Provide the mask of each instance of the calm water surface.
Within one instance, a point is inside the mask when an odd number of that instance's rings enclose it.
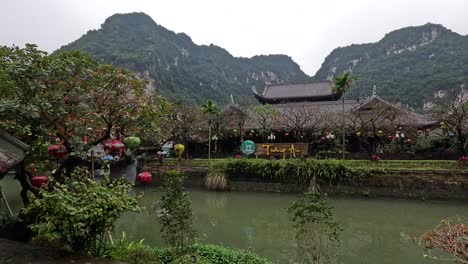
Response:
[[[342,245],[339,252],[342,263],[350,264],[377,263],[406,264],[435,263],[422,257],[421,250],[410,241],[405,241],[403,234],[415,236],[435,226],[441,219],[455,215],[468,216],[468,204],[459,202],[425,201],[377,199],[330,198],[337,219],[345,227],[341,237]],[[297,197],[297,195],[285,194],[233,192],[219,193],[200,190],[189,190],[197,230],[205,242],[217,243],[236,248],[248,249],[279,263],[294,263],[295,256],[294,251],[295,244],[294,233],[286,210]],[[158,246],[164,245],[159,232],[160,226],[156,224],[154,215],[146,213],[125,215],[118,223],[117,229],[126,231],[128,237],[135,240],[144,239],[148,244]],[[137,189],[145,193],[141,204],[148,207],[160,197],[161,189]]]
[[[423,258],[420,248],[402,238],[402,234],[415,236],[431,228],[444,218],[457,215],[468,217],[468,203],[458,202],[425,201],[382,199],[330,198],[336,217],[345,229],[341,236],[342,244],[339,254],[341,262],[347,264],[405,264],[438,263]],[[286,210],[297,197],[297,195],[285,194],[233,192],[219,193],[200,190],[189,190],[192,206],[195,216],[195,224],[201,238],[206,242],[221,244],[231,247],[251,250],[278,263],[294,263],[295,256],[294,252],[295,244],[294,233]],[[146,244],[157,246],[164,246],[159,230],[160,226],[156,223],[155,216],[147,212],[136,214],[126,214],[117,222],[116,237],[124,230],[130,240],[144,239]],[[18,208],[21,202],[18,196],[19,184],[9,179],[5,179],[0,182],[14,208]],[[161,189],[157,188],[136,189],[144,194],[141,204],[148,208],[161,197]]]

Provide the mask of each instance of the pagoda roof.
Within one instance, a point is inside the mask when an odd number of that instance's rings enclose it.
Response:
[[[333,93],[332,88],[332,83],[329,81],[319,81],[315,82],[303,83],[295,84],[267,85],[262,94],[258,94],[254,88],[253,90],[255,97],[262,103],[270,103],[277,104],[275,103],[294,102],[305,102],[328,101],[336,101],[341,97],[341,93]]]

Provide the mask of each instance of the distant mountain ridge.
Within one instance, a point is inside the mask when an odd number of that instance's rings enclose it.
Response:
[[[147,15],[143,13],[132,13],[128,14],[117,14],[110,17],[102,24],[100,29],[89,31],[79,39],[67,45],[60,48],[60,50],[83,50],[108,63],[128,68],[149,79],[151,88],[173,100],[186,100],[200,103],[210,97],[219,103],[227,103],[231,94],[237,97],[246,97],[253,98],[251,90],[252,86],[262,91],[266,84],[304,82],[311,80],[289,56],[281,55],[255,56],[251,58],[242,58],[234,57],[222,48],[214,45],[197,45],[184,33],[177,34],[157,24]]]
[[[360,78],[347,95],[351,99],[371,95],[373,86],[376,85],[378,94],[388,100],[400,102],[417,109],[423,109],[424,105],[429,106],[435,95],[441,91],[446,91],[468,82],[468,37],[460,35],[447,29],[441,25],[428,23],[424,25],[415,27],[408,27],[393,31],[387,34],[378,42],[337,48],[327,56],[321,67],[313,78],[318,80],[331,78],[343,72],[350,70]]]
[[[416,109],[422,109],[434,100],[434,95],[468,82],[468,37],[453,32],[440,25],[430,23],[420,26],[403,28],[389,33],[376,43],[358,44],[336,48],[326,58],[314,77],[307,76],[292,59],[285,55],[264,55],[247,58],[234,57],[223,48],[213,45],[197,45],[184,33],[175,33],[159,25],[150,17],[144,13],[114,14],[102,24],[100,29],[89,31],[79,39],[60,48],[60,50],[83,50],[108,63],[131,69],[150,80],[150,88],[173,100],[193,101],[198,103],[210,98],[221,104],[228,103],[230,94],[253,100],[252,87],[261,92],[267,84],[303,83],[313,80],[331,79],[344,72],[350,70],[360,78],[346,96],[350,98],[360,98],[368,96],[372,93],[372,87],[376,85],[378,94],[387,100],[402,103]]]

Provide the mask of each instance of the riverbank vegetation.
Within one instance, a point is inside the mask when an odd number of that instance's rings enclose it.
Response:
[[[135,242],[126,240],[125,232],[115,245],[110,235],[118,218],[123,213],[128,211],[139,212],[143,209],[138,206],[139,197],[131,194],[132,185],[123,179],[113,180],[106,179],[96,182],[86,170],[76,169],[71,178],[66,178],[63,183],[53,182],[49,183],[48,188],[41,188],[39,196],[32,201],[21,214],[22,221],[28,223],[32,230],[35,243],[43,246],[56,247],[73,253],[104,257],[125,261],[130,264],[173,264],[192,263],[195,258],[197,263],[218,264],[267,264],[271,262],[247,251],[231,249],[216,245],[206,244],[198,241],[192,221],[193,215],[189,199],[184,187],[185,176],[181,173],[174,171],[169,172],[165,181],[165,193],[153,207],[152,213],[162,225],[161,233],[168,247],[164,248],[155,248],[145,245],[143,241]]]
[[[310,184],[314,186],[319,182],[324,182],[330,185],[334,184],[347,183],[358,184],[362,179],[373,176],[381,171],[379,168],[370,168],[353,166],[352,162],[340,160],[283,160],[243,159],[226,159],[228,160],[218,161],[210,167],[206,180],[207,188],[213,190],[223,190],[227,189],[226,181],[240,179],[250,181],[302,184]]]
[[[390,170],[466,170],[467,168],[462,166],[461,162],[454,160],[379,160],[377,163],[369,160],[346,160],[346,164],[355,167],[363,167]],[[233,158],[227,158],[223,159],[188,159],[179,161],[179,166],[198,168],[207,168],[220,162],[224,162],[234,160]],[[165,166],[176,167],[177,165],[177,159],[169,158],[164,161]],[[147,161],[147,165],[152,165],[154,161],[150,157]],[[336,159],[327,159],[331,161]]]
[[[102,256],[108,254],[110,246],[107,236],[113,228],[116,221],[123,213],[128,211],[139,212],[140,208],[136,197],[132,197],[129,193],[133,185],[123,179],[115,180],[104,179],[97,183],[86,170],[76,169],[70,178],[66,178],[63,183],[55,182],[49,183],[49,188],[40,190],[40,197],[33,200],[22,213],[22,220],[29,223],[35,237],[44,238],[56,238],[58,243],[74,252],[89,254],[95,256]]]

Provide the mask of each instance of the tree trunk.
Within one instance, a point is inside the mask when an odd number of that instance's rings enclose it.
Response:
[[[209,122],[209,138],[208,153],[208,159],[210,159],[211,155],[211,122]]]
[[[28,195],[28,192],[31,191],[36,197],[39,193],[39,189],[38,189],[31,185],[30,181],[31,175],[26,171],[24,162],[21,162],[21,163],[17,165],[15,169],[16,173],[15,178],[19,181],[22,188],[21,192],[20,190],[20,195],[22,199],[25,208],[30,202]]]
[[[459,150],[462,156],[465,156],[466,154],[464,146],[464,136],[462,132],[461,126],[458,126],[457,129],[457,135],[459,146]]]
[[[342,141],[342,158],[344,161],[345,157],[345,148],[346,150],[345,141],[345,112],[344,97],[344,93],[342,96],[342,134],[343,132]]]

